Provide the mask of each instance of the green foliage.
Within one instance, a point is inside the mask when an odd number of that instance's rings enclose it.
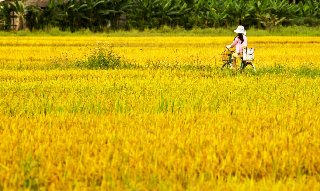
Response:
[[[171,26],[182,25],[185,15],[189,13],[190,8],[188,8],[188,4],[183,1],[179,0],[165,0],[167,1],[161,0],[132,0],[130,5],[130,9],[128,12],[129,23],[130,27],[138,28],[142,30],[146,28],[159,28],[165,25]]]
[[[247,28],[252,27],[261,28],[270,30],[278,26],[299,25],[316,26],[319,24],[320,12],[320,2],[316,0],[309,0],[301,1],[297,4],[291,3],[287,0],[241,0],[237,1],[229,0],[131,0],[74,0],[62,1],[50,0],[48,6],[43,9],[35,6],[24,6],[21,0],[17,0],[13,2],[6,1],[0,2],[0,22],[3,29],[10,29],[12,17],[12,12],[16,12],[14,17],[21,21],[20,25],[26,25],[30,30],[37,29],[45,29],[53,27],[58,27],[63,31],[69,31],[73,32],[85,29],[88,29],[94,32],[124,29],[137,29],[141,30],[159,28],[165,26],[174,27],[178,26],[187,29],[191,29],[197,27],[202,28],[235,26],[241,24]]]
[[[6,29],[10,29],[11,24],[10,13],[12,9],[11,7],[11,3],[6,3],[3,1],[4,2],[0,2],[0,17],[1,29],[8,30]]]
[[[89,56],[86,61],[78,63],[78,66],[83,67],[89,69],[114,69],[120,67],[121,63],[120,57],[119,57],[111,50],[109,50],[105,51],[104,49],[98,48],[92,52]]]
[[[78,61],[74,63],[75,67],[79,68],[96,70],[117,69],[135,68],[137,67],[133,64],[126,63],[124,60],[122,60],[120,56],[113,52],[111,48],[104,48],[98,47],[91,52],[84,61]]]
[[[43,13],[41,9],[39,7],[35,6],[28,6],[26,10],[27,10],[26,17],[27,24],[26,22],[26,24],[28,28],[32,31],[34,29],[41,29],[41,17]]]

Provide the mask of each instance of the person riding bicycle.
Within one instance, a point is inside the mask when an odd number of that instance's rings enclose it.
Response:
[[[232,66],[230,67],[235,68],[236,66],[236,58],[244,56],[243,55],[243,47],[247,47],[247,41],[246,32],[243,25],[239,25],[236,30],[233,31],[236,33],[237,33],[237,35],[234,39],[234,40],[231,44],[226,46],[226,48],[231,49],[229,48],[236,47],[236,49],[235,53],[232,54],[232,61],[233,59]]]

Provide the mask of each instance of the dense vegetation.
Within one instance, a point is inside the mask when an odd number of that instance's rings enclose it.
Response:
[[[241,24],[247,27],[252,27],[270,29],[278,25],[286,26],[291,25],[319,26],[320,22],[320,2],[316,0],[293,1],[283,0],[241,0],[237,1],[227,0],[70,0],[66,1],[60,0],[50,0],[49,4],[44,9],[36,6],[25,6],[23,2],[17,0],[15,1],[4,1],[0,3],[0,18],[2,25],[2,29],[8,29],[12,26],[11,18],[12,12],[15,12],[15,18],[21,20],[20,25],[24,25],[31,30],[36,29],[47,29],[53,27],[58,27],[62,30],[70,30],[73,32],[82,29],[89,29],[92,31],[96,31],[124,29],[137,29],[141,30],[155,28],[159,28],[165,26],[189,29],[196,27],[204,28],[211,27],[226,27]]]

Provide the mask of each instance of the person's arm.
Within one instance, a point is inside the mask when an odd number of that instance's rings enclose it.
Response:
[[[231,48],[235,46],[236,46],[236,45],[238,42],[238,38],[239,37],[235,38],[233,42],[229,45],[225,46],[230,49]]]

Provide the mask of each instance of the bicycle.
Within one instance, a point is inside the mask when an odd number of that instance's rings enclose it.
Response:
[[[252,66],[253,69],[256,73],[256,68],[254,64],[254,49],[252,48],[243,47],[243,53],[241,57],[236,57],[236,62],[235,66],[236,70],[240,70],[241,73],[248,65]],[[221,69],[228,68],[233,68],[233,60],[232,55],[235,51],[234,49],[230,49],[226,47],[224,51],[221,53],[221,57],[223,64],[221,68]],[[238,68],[236,67],[240,65],[240,67]]]

